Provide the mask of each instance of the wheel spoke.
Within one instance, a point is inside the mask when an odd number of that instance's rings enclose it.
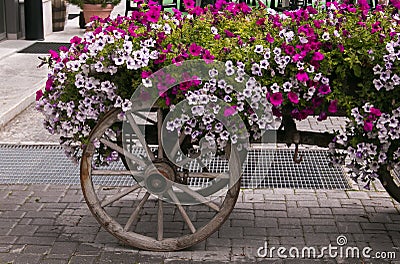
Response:
[[[173,191],[171,190],[169,190],[168,193],[174,202],[181,214],[184,220],[188,226],[191,232],[194,233],[196,232],[196,229],[193,224],[186,212],[182,205],[181,206],[180,202]]]
[[[158,218],[157,216],[158,223],[157,238],[160,242],[163,238],[163,202],[160,198],[158,201]]]
[[[143,167],[147,166],[146,165],[146,164],[143,160],[127,151],[126,151],[121,147],[114,143],[102,138],[100,141],[102,143],[108,147],[114,150],[128,158],[132,160],[139,165]]]
[[[142,187],[138,184],[122,192],[116,194],[109,198],[105,200],[101,203],[101,207],[104,207],[118,200],[134,191]]]
[[[151,150],[147,143],[145,138],[133,117],[130,113],[129,115],[128,113],[127,118],[131,127],[135,133],[143,147],[145,148],[149,156],[152,161],[155,159],[154,155]]]
[[[186,136],[185,134],[181,133],[178,140],[175,144],[172,150],[171,149],[170,158],[172,159],[174,158],[180,149],[180,147],[184,140]]]
[[[162,159],[164,155],[163,150],[164,152],[163,147],[161,135],[163,119],[162,111],[159,107],[159,109],[157,109],[157,128],[158,134],[157,132],[158,140],[158,158],[161,159]]]
[[[146,193],[139,203],[138,205],[133,212],[127,222],[124,228],[124,231],[128,231],[138,216],[140,211],[145,203],[148,199],[151,193],[147,192]]]
[[[220,207],[216,204],[212,202],[207,200],[205,197],[198,193],[194,191],[185,185],[177,184],[175,186],[180,189],[182,190],[194,198],[198,201],[208,206],[212,209],[218,212],[220,211]]]
[[[145,116],[139,112],[135,112],[134,114],[144,120],[145,120],[150,123],[154,125],[158,124],[157,123],[157,122]]]

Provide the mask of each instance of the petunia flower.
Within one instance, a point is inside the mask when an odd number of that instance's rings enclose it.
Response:
[[[299,71],[301,72],[297,73],[296,77],[298,81],[299,80],[301,82],[305,82],[309,80],[309,77],[307,73],[303,71]]]
[[[197,45],[196,43],[192,43],[189,47],[189,51],[192,56],[199,56],[201,54],[201,50],[202,50],[201,46]]]
[[[332,100],[329,105],[328,107],[328,111],[331,113],[336,113],[337,111],[337,100]]]
[[[270,95],[269,100],[270,101],[272,105],[276,107],[281,105],[283,101],[283,97],[281,93],[279,92],[275,93],[274,93]]]
[[[296,104],[300,103],[299,102],[299,100],[298,95],[294,92],[289,92],[287,95],[290,102]]]
[[[36,101],[39,101],[40,99],[43,95],[43,91],[42,90],[38,90],[36,93]]]

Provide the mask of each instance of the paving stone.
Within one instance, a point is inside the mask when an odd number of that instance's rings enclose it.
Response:
[[[97,256],[72,256],[69,261],[69,264],[87,264],[96,263],[97,261]]]

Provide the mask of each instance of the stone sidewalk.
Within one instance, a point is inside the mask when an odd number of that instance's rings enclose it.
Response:
[[[380,190],[368,191],[350,190],[346,191],[324,190],[262,189],[252,190],[246,189],[242,190],[235,208],[230,217],[221,228],[204,242],[185,250],[174,252],[149,252],[135,249],[122,245],[111,235],[101,228],[86,206],[79,185],[0,185],[0,263],[152,263],[252,263],[256,262],[265,263],[400,263],[400,205],[392,200],[385,192]],[[282,246],[288,249],[292,247],[302,248],[305,246],[319,249],[330,244],[337,246],[337,238],[340,234],[347,238],[347,246],[362,248],[368,246],[373,249],[371,255],[377,252],[395,252],[397,259],[387,260],[377,259],[329,258],[317,259],[296,259],[286,260],[277,258],[276,250],[273,258],[259,258],[256,251],[267,242],[269,248]]]

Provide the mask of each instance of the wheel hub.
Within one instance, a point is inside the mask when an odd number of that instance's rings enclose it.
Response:
[[[153,164],[148,167],[145,172],[145,183],[147,190],[155,194],[160,194],[166,191],[172,186],[172,182],[175,182],[176,177],[177,173],[173,167],[168,161],[164,160],[153,161]]]

